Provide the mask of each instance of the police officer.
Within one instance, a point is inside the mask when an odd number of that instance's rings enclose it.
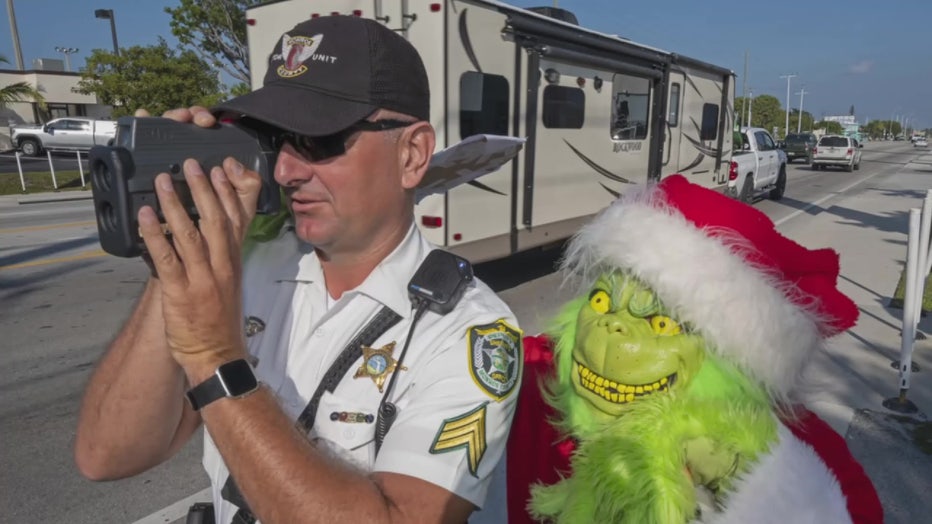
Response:
[[[463,522],[470,516],[503,523],[505,507],[486,503],[505,489],[489,486],[504,464],[503,456],[521,373],[521,335],[512,312],[486,285],[475,279],[451,313],[423,312],[402,360],[403,345],[419,314],[414,311],[405,285],[433,248],[414,225],[414,189],[426,172],[435,144],[426,71],[418,54],[407,41],[379,23],[357,17],[331,16],[303,21],[280,38],[271,54],[263,88],[212,109],[194,108],[169,112],[166,116],[211,127],[219,116],[273,127],[280,149],[274,176],[287,195],[292,221],[276,239],[260,244],[245,241],[260,186],[259,176],[230,158],[207,174],[191,159],[182,167],[201,218],[192,224],[165,174],[156,178],[156,191],[172,236],[166,238],[151,207],[139,211],[140,230],[158,276],[150,279],[134,311],[96,368],[83,400],[75,447],[76,462],[83,475],[96,480],[130,477],[167,460],[204,424],[204,464],[211,481],[217,522],[420,522]],[[395,406],[397,415],[387,433],[377,434],[379,407],[385,400]],[[327,374],[341,363],[349,371]]]

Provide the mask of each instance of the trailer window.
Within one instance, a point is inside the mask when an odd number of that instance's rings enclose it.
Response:
[[[674,127],[678,126],[678,122],[680,101],[680,89],[681,87],[679,83],[675,83],[671,85],[668,116],[667,122],[670,127]]]
[[[507,79],[503,76],[486,74],[475,72],[465,72],[460,79],[460,131],[461,139],[480,134],[508,135],[509,101],[509,87]]]
[[[565,128],[578,129],[583,128],[585,112],[585,95],[582,89],[572,87],[555,85],[547,85],[544,89],[543,98],[542,123],[547,128]]]
[[[613,97],[611,126],[610,130],[612,139],[617,140],[638,140],[647,138],[648,130],[650,91],[650,84],[649,79],[622,74],[616,74],[613,78]]]
[[[711,104],[707,103],[703,105],[702,120],[700,134],[700,140],[715,140],[717,137],[718,124],[719,108],[718,104]]]

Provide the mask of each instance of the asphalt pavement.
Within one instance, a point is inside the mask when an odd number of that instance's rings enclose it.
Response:
[[[932,407],[932,315],[921,318],[918,328],[930,337],[915,342],[912,358],[916,371],[912,372],[906,398],[918,408],[913,414],[893,411],[884,406],[884,401],[898,398],[900,380],[894,363],[901,358],[901,310],[889,307],[889,303],[905,262],[909,208],[920,208],[928,190],[932,190],[932,152],[928,152],[899,167],[896,172],[872,175],[829,198],[800,207],[798,212],[812,215],[806,220],[784,220],[777,225],[785,235],[810,248],[832,247],[841,254],[840,288],[858,304],[861,314],[857,326],[833,338],[816,357],[811,372],[811,379],[817,386],[811,407],[839,431],[876,485],[885,509],[885,521],[889,523],[928,522],[932,504],[926,494],[932,486],[932,424],[926,415]],[[0,207],[32,202],[79,198],[90,199],[90,193],[58,193],[0,197]],[[506,289],[501,294],[506,301],[515,297]]]

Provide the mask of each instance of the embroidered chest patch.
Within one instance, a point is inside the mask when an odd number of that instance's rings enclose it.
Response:
[[[519,377],[523,359],[521,355],[521,343],[522,331],[511,326],[502,319],[490,324],[469,327],[467,340],[469,347],[470,371],[475,383],[487,394],[497,401],[501,401],[513,391]]]

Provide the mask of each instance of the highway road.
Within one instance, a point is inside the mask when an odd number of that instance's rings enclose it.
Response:
[[[148,273],[142,262],[108,256],[99,250],[90,200],[21,205],[12,200],[0,200],[0,346],[0,443],[0,505],[3,522],[67,522],[73,524],[108,522],[170,522],[179,518],[188,502],[181,499],[201,493],[209,484],[200,465],[200,439],[197,438],[166,464],[131,479],[96,484],[82,479],[73,466],[71,451],[79,399],[91,369],[131,309]],[[907,142],[866,143],[861,170],[851,173],[839,171],[817,172],[801,164],[791,164],[785,198],[778,202],[759,200],[755,205],[780,224],[804,222],[825,209],[834,198],[860,190],[859,183],[867,178],[892,175],[918,154]],[[560,278],[551,272],[558,250],[516,256],[476,267],[479,275],[496,288],[515,311],[526,333],[538,333],[544,321],[571,291],[559,289]]]

